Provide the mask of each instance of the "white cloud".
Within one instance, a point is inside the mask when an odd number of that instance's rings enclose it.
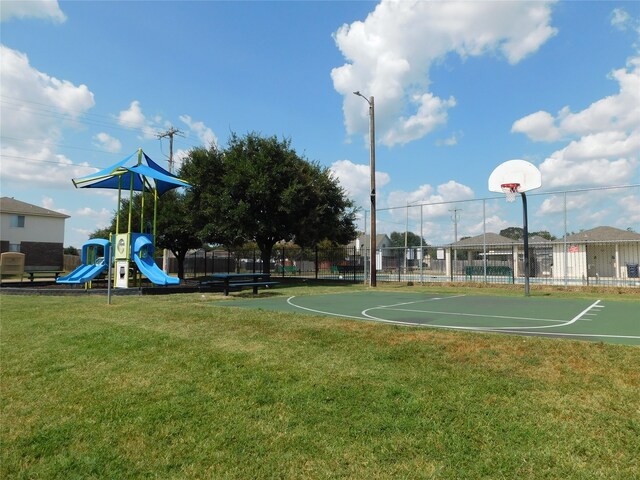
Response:
[[[69,211],[63,208],[57,208],[54,203],[54,199],[50,197],[43,197],[42,200],[42,206],[47,209],[51,210],[56,211],[63,214],[70,215]]]
[[[135,100],[130,103],[129,109],[120,111],[118,115],[118,123],[122,126],[126,128],[141,130],[144,139],[149,139],[154,138],[157,133],[156,125],[161,122],[161,118],[154,118],[152,121],[147,119],[143,112],[139,101]]]
[[[104,149],[109,152],[114,153],[120,152],[122,145],[120,141],[106,133],[102,132],[94,136],[95,143],[94,144],[98,147]]]
[[[629,59],[626,68],[617,69],[609,76],[619,84],[619,92],[594,102],[582,111],[572,113],[568,107],[564,107],[555,118],[543,110],[517,120],[513,125],[512,131],[526,134],[533,141],[547,141],[562,138],[572,138],[566,146],[552,153],[540,166],[543,177],[543,182],[546,187],[565,187],[583,185],[609,185],[629,183],[636,177],[640,163],[640,56]]]
[[[61,10],[56,0],[31,0],[27,1],[21,0],[13,0],[9,1],[5,0],[1,2],[0,15],[0,20],[4,22],[14,18],[20,19],[33,18],[49,19],[56,23],[62,23],[66,21],[66,16]]]
[[[546,215],[563,213],[565,208],[565,196],[553,195],[544,200],[536,212],[536,216],[544,217]],[[589,204],[590,194],[573,194],[566,197],[566,208],[568,212],[571,211],[580,210],[586,207]]]
[[[436,146],[454,146],[458,144],[459,138],[463,137],[462,132],[455,132],[450,136],[446,138],[437,140],[436,142]]]
[[[632,18],[627,11],[621,8],[616,8],[612,11],[611,18],[611,25],[620,30],[621,31],[625,31],[632,30],[639,34],[640,34],[640,19],[636,18]]]
[[[65,129],[76,128],[76,121],[95,105],[94,96],[85,85],[75,85],[69,81],[57,79],[39,71],[30,65],[28,57],[22,53],[0,44],[0,94],[3,99],[3,111],[0,117],[0,130],[5,138],[0,145],[0,152],[2,156],[2,181],[33,186],[49,186],[55,188],[69,186],[69,178],[86,174],[92,171],[83,166],[73,165],[71,160],[65,156],[57,153],[55,144],[60,142]],[[50,115],[52,108],[57,115]]]
[[[111,211],[105,208],[98,210],[88,207],[84,207],[76,210],[76,215],[83,217],[98,218],[108,218],[110,219],[112,215]]]
[[[188,126],[190,130],[194,132],[202,143],[207,148],[212,145],[217,145],[218,141],[217,137],[214,133],[213,130],[206,126],[203,122],[199,122],[193,121],[189,115],[180,115],[180,120]]]
[[[635,226],[635,232],[640,233],[639,227],[640,225],[640,194],[635,195],[631,194],[623,197],[618,200],[619,213],[618,217],[621,224],[629,224],[621,228],[626,228],[630,226]]]
[[[449,215],[449,211],[452,207],[451,202],[466,200],[474,198],[474,191],[469,187],[451,180],[449,182],[436,186],[435,192],[431,185],[426,184],[422,185],[416,190],[411,192],[397,191],[391,192],[388,197],[388,204],[392,207],[399,207],[391,212],[393,213],[406,215],[406,207],[407,203],[415,205],[425,204],[422,208],[422,214],[431,217],[436,217]],[[409,215],[413,218],[418,218],[420,214],[420,207],[415,206],[410,209]]]
[[[355,201],[356,205],[366,208],[370,206],[370,170],[369,165],[355,164],[348,160],[341,160],[333,163],[330,168],[331,172],[338,180],[341,186],[345,189],[347,196]],[[390,182],[390,177],[387,173],[376,170],[376,187],[378,194],[381,188]]]
[[[516,121],[513,125],[511,131],[514,133],[525,133],[530,138],[535,141],[555,141],[561,138],[560,130],[556,127],[554,117],[547,112],[539,111],[524,117]]]
[[[376,123],[382,142],[387,145],[403,144],[422,137],[447,121],[447,111],[456,104],[455,98],[442,99],[429,90],[429,70],[433,64],[453,51],[462,57],[496,54],[503,56],[509,63],[514,64],[531,54],[557,32],[549,25],[551,14],[550,2],[436,2],[383,0],[365,20],[342,26],[334,35],[335,42],[347,61],[343,66],[333,69],[331,73],[335,90],[344,96],[343,108],[345,125],[349,135],[367,132],[368,108],[366,102],[352,94],[356,90],[375,97]]]
[[[72,161],[64,155],[56,153],[47,147],[43,147],[39,149],[19,150],[2,144],[2,161],[0,165],[0,175],[3,182],[12,182],[13,186],[21,184],[33,188],[42,187],[63,189],[72,187],[71,178],[76,178],[94,172],[95,168],[90,167],[85,163],[81,165],[74,165]]]
[[[626,29],[631,18],[625,10],[620,8],[617,8],[613,10],[611,17],[611,24],[616,27],[622,30]]]

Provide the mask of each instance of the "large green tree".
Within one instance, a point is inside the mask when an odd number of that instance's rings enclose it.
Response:
[[[390,247],[405,247],[405,232],[398,232],[394,231],[389,235],[390,241]],[[410,231],[406,233],[406,243],[407,247],[419,247],[421,243],[420,236]],[[423,247],[427,245],[426,241],[422,240]]]
[[[192,185],[192,208],[198,218],[197,223],[202,240],[233,246],[249,241],[255,242],[260,250],[264,271],[269,272],[272,249],[277,241],[292,241],[303,247],[312,246],[323,240],[345,244],[356,236],[354,206],[329,170],[303,158],[292,148],[290,140],[266,137],[251,133],[241,137],[233,133],[225,150],[214,147],[192,150],[183,164],[180,176]]]
[[[519,227],[509,227],[504,229],[499,232],[500,235],[515,240],[521,240],[524,236],[524,232],[523,228]],[[538,236],[551,241],[556,240],[556,237],[547,231],[538,231],[534,232],[529,232],[529,237]]]

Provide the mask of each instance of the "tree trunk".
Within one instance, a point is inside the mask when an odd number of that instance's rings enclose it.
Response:
[[[176,257],[178,272],[178,276],[182,281],[184,278],[184,262],[186,255],[187,251],[181,252],[173,252],[175,257]]]
[[[264,244],[262,245],[258,244],[261,253],[262,265],[262,273],[266,274],[270,274],[270,266],[273,244]]]

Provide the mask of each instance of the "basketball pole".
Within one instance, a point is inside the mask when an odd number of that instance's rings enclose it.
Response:
[[[525,296],[529,296],[530,294],[529,275],[530,277],[529,253],[528,242],[528,224],[527,205],[527,201],[525,192],[519,192],[522,198],[523,208],[523,226],[524,248],[524,267]]]

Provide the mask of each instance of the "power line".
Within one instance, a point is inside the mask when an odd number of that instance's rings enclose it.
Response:
[[[46,142],[46,145],[48,145],[65,148],[92,152],[108,154],[113,155],[120,155],[120,153],[116,153],[109,151],[101,149],[84,147],[75,146],[66,144],[62,144],[53,142]],[[9,140],[17,142],[28,143],[32,142],[33,139],[14,137],[4,135],[0,135],[0,139],[5,140]]]
[[[26,112],[36,116],[52,118],[78,124],[102,127],[129,132],[133,130],[144,134],[148,134],[149,130],[154,128],[150,125],[145,125],[141,127],[136,124],[116,123],[113,116],[109,116],[91,113],[76,109],[68,109],[62,112],[58,106],[30,100],[0,95],[0,104],[2,104],[4,109]],[[195,141],[190,135],[180,132],[185,139]]]
[[[73,166],[78,167],[89,168],[93,168],[100,169],[105,167],[97,167],[89,165],[85,165],[73,163],[63,163],[58,161],[50,160],[44,160],[27,157],[15,155],[11,155],[0,153],[0,158],[12,158],[14,159],[25,160],[36,163],[41,163],[54,164],[60,166],[69,167]]]

